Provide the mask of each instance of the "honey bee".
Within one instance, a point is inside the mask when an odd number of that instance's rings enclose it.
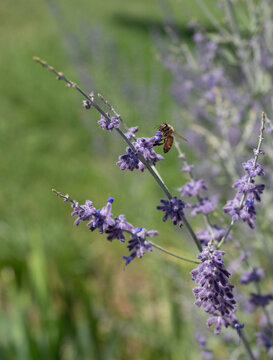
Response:
[[[161,145],[163,145],[164,143],[163,149],[164,153],[167,153],[171,148],[173,144],[174,139],[172,135],[173,135],[185,141],[187,141],[187,139],[181,135],[177,133],[171,125],[166,122],[163,122],[159,127],[159,129],[158,129],[161,133],[162,141],[159,142],[154,144],[154,146]]]

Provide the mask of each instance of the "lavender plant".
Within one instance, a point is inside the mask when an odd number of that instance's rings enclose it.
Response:
[[[65,81],[68,87],[74,88],[84,97],[83,106],[88,110],[93,108],[99,112],[101,117],[98,123],[103,130],[116,131],[127,144],[126,154],[120,156],[117,164],[121,170],[132,170],[149,171],[168,199],[163,198],[157,209],[164,212],[163,221],[170,219],[174,225],[187,229],[198,251],[197,261],[165,249],[148,239],[158,235],[157,231],[134,226],[126,220],[125,215],[113,216],[112,211],[113,198],[109,197],[105,206],[100,209],[95,208],[92,201],[86,200],[85,204],[81,205],[69,196],[53,190],[55,194],[71,204],[73,210],[71,215],[77,217],[74,224],[78,226],[81,222],[86,222],[90,231],[98,230],[99,234],[105,234],[110,242],[116,239],[122,243],[126,243],[126,235],[130,236],[127,245],[130,255],[124,255],[125,267],[136,258],[142,258],[146,252],[152,252],[153,247],[183,261],[198,264],[197,268],[191,271],[192,278],[198,286],[193,289],[196,305],[203,308],[210,316],[207,321],[208,326],[215,325],[214,334],[220,334],[222,327],[230,327],[235,330],[242,342],[248,355],[251,359],[255,359],[252,347],[243,330],[244,326],[235,315],[237,311],[237,304],[234,294],[234,286],[229,282],[230,274],[222,259],[225,252],[219,249],[227,240],[231,240],[231,231],[235,222],[241,219],[247,222],[253,230],[256,216],[254,201],[260,201],[264,188],[263,184],[255,184],[255,177],[264,175],[262,167],[258,162],[259,155],[265,153],[261,150],[266,118],[264,112],[262,116],[258,147],[254,151],[254,158],[243,164],[246,173],[240,180],[236,181],[234,187],[238,189],[236,197],[224,207],[224,211],[232,216],[231,224],[223,230],[218,224],[214,224],[211,219],[217,206],[217,202],[210,200],[207,193],[208,189],[203,179],[196,179],[193,174],[193,165],[189,165],[177,144],[178,153],[183,162],[182,170],[190,175],[190,181],[178,189],[182,199],[171,194],[155,167],[156,163],[165,159],[154,151],[154,146],[161,142],[161,135],[158,131],[153,137],[136,138],[137,127],[128,128],[122,118],[108,102],[101,95],[97,96],[107,105],[109,112],[104,111],[98,102],[93,92],[89,95],[78,86],[45,62],[35,56],[35,61],[55,74],[58,80]],[[259,290],[257,294],[252,292],[250,301],[257,307],[261,306],[264,310],[273,298],[272,294],[262,295]],[[187,216],[194,217],[200,215],[205,219],[206,230],[195,232]],[[241,279],[241,283],[246,284],[253,281],[258,283],[264,272],[260,269],[244,275]],[[268,349],[269,340],[261,340],[267,337],[272,325],[268,316],[268,326],[257,336],[260,344],[265,344]],[[196,198],[196,202],[186,203],[185,197]],[[208,359],[211,354],[209,350],[204,350]],[[126,131],[121,130],[122,125]]]

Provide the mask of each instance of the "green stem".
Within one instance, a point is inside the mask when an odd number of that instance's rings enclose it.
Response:
[[[185,257],[183,257],[164,248],[156,244],[149,240],[152,246],[165,253],[169,255],[177,258],[184,261],[196,264],[200,264],[201,262],[197,260],[190,259]]]
[[[239,335],[248,354],[251,360],[255,360],[255,358],[250,345],[248,340],[245,335],[242,329],[241,329],[239,333]]]

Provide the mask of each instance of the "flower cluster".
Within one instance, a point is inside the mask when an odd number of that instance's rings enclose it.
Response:
[[[149,137],[143,137],[138,139],[134,142],[132,144],[135,150],[133,150],[129,147],[126,148],[126,154],[119,156],[119,160],[117,163],[121,170],[129,169],[128,170],[132,171],[136,169],[144,171],[145,166],[139,159],[140,154],[149,164],[154,165],[159,161],[163,161],[164,157],[158,154],[153,150],[153,146],[157,138],[155,137],[147,138]]]
[[[191,180],[184,185],[178,189],[182,198],[187,197],[196,197],[198,201],[197,203],[185,203],[185,208],[193,209],[190,211],[191,216],[195,216],[201,213],[206,215],[214,211],[215,205],[211,200],[206,197],[199,196],[202,190],[208,190],[204,180],[202,179],[194,179],[192,175],[192,170],[194,166],[188,164],[185,160],[185,156],[182,156],[183,161],[182,172],[189,172]]]
[[[107,234],[107,240],[112,241],[116,239],[123,243],[126,241],[125,235],[127,232],[131,236],[127,247],[131,254],[127,257],[123,256],[123,258],[126,262],[126,266],[136,257],[140,258],[148,251],[152,252],[153,248],[151,244],[147,239],[147,237],[153,237],[158,235],[158,232],[154,230],[149,231],[143,228],[138,227],[136,228],[126,220],[125,215],[119,215],[119,217],[113,217],[112,210],[112,205],[115,198],[109,197],[107,203],[103,208],[97,209],[93,206],[93,202],[87,199],[84,205],[80,205],[77,201],[73,200],[67,195],[63,195],[55,190],[54,191],[58,197],[62,197],[66,201],[70,201],[73,209],[71,216],[76,216],[77,218],[74,223],[77,227],[82,221],[88,221],[87,226],[93,233],[97,228],[100,234]]]
[[[131,140],[132,137],[134,137],[135,133],[138,132],[139,129],[138,126],[134,126],[136,127],[130,127],[124,135],[125,135],[128,140]]]
[[[242,164],[245,171],[245,174],[233,184],[233,187],[237,189],[237,192],[234,199],[227,202],[224,208],[224,212],[232,216],[232,220],[233,222],[237,221],[241,219],[248,224],[250,228],[254,229],[255,225],[254,221],[256,217],[255,201],[260,202],[261,200],[261,194],[263,193],[265,186],[264,184],[255,184],[255,177],[265,175],[262,167],[257,161],[258,154],[253,158]]]
[[[147,237],[153,237],[158,235],[158,232],[154,230],[148,231],[146,229],[142,228],[135,228],[132,233],[131,238],[128,243],[128,248],[131,253],[130,253],[129,257],[127,257],[123,256],[123,258],[126,262],[126,266],[136,257],[140,258],[144,255],[146,251],[150,251],[150,253],[153,249],[152,245],[150,243],[146,238]]]
[[[204,310],[208,313],[212,315],[208,320],[208,326],[216,324],[214,332],[219,335],[222,326],[226,327],[230,325],[230,320],[234,327],[238,322],[234,313],[237,311],[236,302],[233,295],[233,286],[228,281],[230,274],[225,268],[222,258],[224,252],[219,250],[215,250],[210,245],[203,248],[203,250],[197,257],[201,260],[201,264],[191,272],[193,280],[200,286],[192,289],[196,299],[195,304],[199,307],[203,306]]]
[[[107,130],[112,130],[115,128],[119,128],[120,126],[119,120],[120,116],[115,116],[110,118],[110,116],[109,114],[105,114],[108,116],[107,118],[102,115],[101,116],[100,121],[99,119],[98,123],[102,129]]]
[[[163,223],[164,222],[169,218],[171,219],[174,225],[177,225],[182,226],[182,222],[184,214],[183,210],[185,206],[184,202],[176,197],[172,197],[170,200],[164,199],[159,200],[163,204],[158,206],[157,205],[157,209],[162,211],[165,213],[162,219]]]
[[[208,189],[203,179],[200,179],[196,180],[192,180],[188,182],[183,186],[178,189],[178,190],[180,193],[181,197],[189,196],[187,197],[197,196],[202,189],[206,190]]]
[[[207,228],[204,230],[197,232],[196,235],[202,246],[207,246],[210,241],[211,241],[212,237],[213,236],[213,241],[216,243],[220,242],[220,241],[225,234],[226,232],[226,230],[220,228],[216,225],[212,225],[211,228]],[[230,240],[231,239],[231,235],[229,234],[226,240]],[[211,231],[214,234],[212,235]]]

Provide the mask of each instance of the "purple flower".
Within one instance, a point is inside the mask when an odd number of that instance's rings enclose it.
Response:
[[[128,139],[130,140],[139,129],[138,126],[134,126],[136,127],[130,127],[126,133],[124,134],[127,138]]]
[[[144,171],[144,165],[139,161],[138,157],[138,153],[134,152],[130,147],[127,147],[126,150],[127,153],[120,156],[119,155],[119,160],[117,163],[121,170],[123,170],[127,169],[131,171],[138,169],[142,171]]]
[[[120,215],[119,217],[114,219],[115,223],[112,225],[106,228],[105,233],[108,234],[107,239],[107,240],[112,241],[115,239],[117,239],[121,241],[121,242],[125,242],[125,239],[124,230],[132,232],[134,228],[133,225],[128,222],[127,221],[124,215]]]
[[[121,170],[129,169],[131,171],[138,169],[144,171],[145,167],[143,163],[139,159],[140,153],[149,164],[155,165],[155,163],[164,159],[164,157],[156,153],[153,149],[153,145],[155,142],[156,137],[151,138],[138,138],[137,141],[132,143],[135,149],[135,151],[128,147],[126,149],[127,153],[123,155],[119,156],[119,160],[117,163]]]
[[[236,180],[233,187],[238,189],[237,193],[234,199],[228,201],[224,207],[224,212],[230,214],[233,221],[237,221],[241,219],[245,222],[247,222],[250,228],[254,229],[255,225],[254,220],[256,219],[255,200],[259,202],[261,201],[261,194],[263,193],[265,186],[264,184],[259,184],[255,185],[255,180],[253,179],[257,176],[263,176],[264,172],[260,164],[256,162],[256,165],[254,159],[251,159],[246,162],[242,164],[246,173],[243,175],[241,179]]]
[[[146,229],[142,228],[135,228],[132,233],[131,238],[128,243],[127,247],[131,253],[128,257],[124,256],[122,258],[126,261],[125,266],[127,266],[133,259],[137,257],[140,258],[148,251],[152,252],[153,248],[150,242],[145,238],[151,236],[149,237],[157,236],[158,232],[154,230],[148,231]]]
[[[164,157],[158,154],[153,150],[153,146],[157,138],[155,137],[147,138],[149,137],[145,137],[141,138],[138,138],[136,142],[133,142],[133,146],[134,146],[138,154],[142,154],[145,160],[150,163],[154,165],[155,165],[156,162],[164,160]]]
[[[273,315],[272,317],[273,312],[273,308],[272,307],[268,309],[268,311],[269,317],[263,313],[261,315],[259,322],[260,331],[255,334],[257,338],[257,345],[260,346],[264,346],[268,351],[270,348],[270,352],[272,352],[273,348],[273,330],[272,326],[273,322]]]
[[[199,286],[193,289],[194,294],[196,299],[195,304],[199,307],[203,306],[205,311],[213,316],[208,319],[208,325],[217,324],[214,331],[216,334],[220,333],[222,325],[226,327],[229,325],[228,318],[235,326],[238,322],[234,314],[237,311],[236,302],[233,295],[233,286],[229,282],[230,273],[225,268],[222,258],[225,252],[218,250],[214,250],[212,246],[203,247],[203,251],[196,257],[203,262],[198,267],[191,272],[193,279]]]
[[[212,358],[212,351],[207,349],[206,348],[206,341],[204,337],[200,333],[196,333],[195,335],[195,339],[198,343],[200,348],[201,349],[203,350],[201,354],[202,357],[207,360],[211,360]]]
[[[268,305],[273,299],[273,295],[271,294],[264,295],[252,293],[250,295],[250,303],[257,307],[264,307]]]
[[[247,285],[248,284],[251,282],[259,282],[261,278],[265,277],[264,276],[264,271],[262,268],[256,269],[258,268],[254,268],[254,269],[243,274],[240,279],[240,283],[243,284]]]
[[[94,214],[95,214],[96,210],[93,205],[93,202],[89,200],[86,200],[85,204],[80,206],[79,206],[78,202],[73,202],[72,205],[73,211],[71,214],[71,216],[77,216],[79,217],[75,220],[74,225],[78,226],[79,225],[81,221],[87,221],[91,219]]]
[[[157,209],[162,211],[165,212],[164,217],[163,215],[162,221],[164,222],[170,217],[174,225],[179,224],[179,226],[182,226],[182,221],[184,214],[183,210],[185,206],[184,202],[176,197],[174,197],[170,199],[172,200],[162,199],[159,201],[163,204],[158,206],[157,205]]]
[[[246,162],[242,164],[244,169],[248,174],[250,177],[263,176],[264,176],[264,172],[262,167],[257,161],[255,165],[254,166],[255,160],[253,159],[251,159]]]
[[[161,131],[157,131],[155,136],[155,140],[154,145],[159,143],[162,139],[162,135]]]
[[[111,118],[105,118],[102,114],[101,117],[98,123],[102,129],[107,130],[114,130],[112,129],[120,127],[120,125],[119,120],[120,116],[115,116]],[[110,115],[108,114],[107,114],[108,116]]]
[[[197,196],[202,189],[207,191],[207,187],[203,179],[199,179],[197,180],[192,180],[189,182],[188,182],[183,186],[178,189],[178,190],[180,193],[181,197],[189,196],[189,197],[193,196]]]
[[[181,170],[184,172],[191,172],[194,167],[194,165],[192,165],[186,164],[188,165],[184,165]]]
[[[264,346],[266,349],[270,349],[273,345],[273,329],[269,326],[262,329],[263,331],[255,333],[255,335],[257,339],[257,345],[260,346]]]
[[[212,360],[213,356],[213,355],[211,350],[206,349],[202,351],[201,356],[206,360]]]
[[[207,198],[202,198],[204,199],[200,199],[200,201],[196,204],[191,204],[187,203],[185,208],[189,208],[193,209],[191,212],[191,216],[195,216],[199,214],[200,213],[207,214],[214,211],[215,207],[215,205]]]
[[[114,200],[114,199],[110,197],[107,201],[107,204],[100,210],[101,209],[96,210],[94,214],[93,213],[93,218],[87,225],[92,232],[96,229],[98,229],[101,234],[105,232],[106,229],[115,225],[115,220],[114,220],[111,212],[112,208],[112,204]]]
[[[208,228],[204,230],[196,233],[196,235],[201,244],[206,246],[212,238],[212,235],[209,228]],[[216,225],[212,225],[213,237],[213,238],[216,243],[220,241],[225,234],[226,232],[226,230],[220,228]],[[226,240],[230,240],[231,239],[231,235],[229,234]]]
[[[206,347],[206,341],[205,337],[201,335],[201,334],[197,332],[195,335],[195,339],[198,343],[200,348],[203,349]]]

